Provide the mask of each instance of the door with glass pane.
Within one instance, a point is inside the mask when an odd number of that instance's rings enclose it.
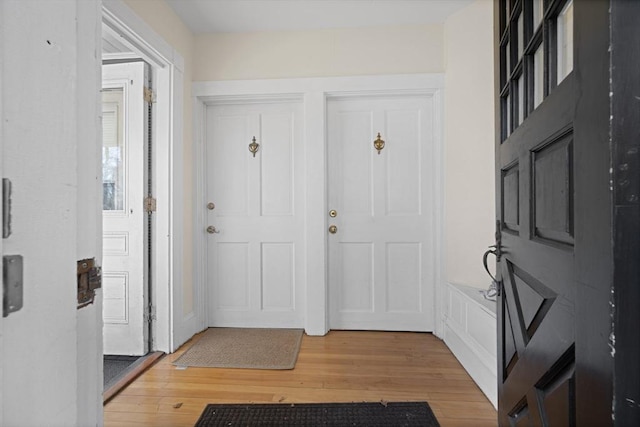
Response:
[[[504,249],[499,261],[502,289],[498,304],[499,345],[498,360],[499,411],[500,425],[576,425],[576,292],[574,258],[576,240],[574,236],[574,194],[589,190],[576,187],[574,169],[574,142],[573,131],[576,101],[576,80],[573,72],[573,2],[569,0],[500,0],[496,16],[500,24],[496,42],[500,48],[499,81],[501,118],[496,147],[497,212],[498,220],[497,245]]]
[[[146,248],[147,213],[143,209],[144,190],[147,180],[146,152],[148,120],[147,105],[144,99],[144,87],[148,74],[147,65],[143,62],[103,65],[102,116],[103,137],[102,154],[103,221],[103,286],[104,354],[117,355],[145,355],[148,350],[148,331],[145,315],[147,305]]]

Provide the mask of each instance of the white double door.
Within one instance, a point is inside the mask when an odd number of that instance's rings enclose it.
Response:
[[[426,97],[404,97],[345,99],[329,100],[328,108],[328,208],[337,212],[335,217],[328,216],[329,224],[337,226],[337,232],[328,236],[330,328],[337,329],[432,331],[434,326],[435,241],[434,224],[435,190],[434,183],[436,160],[433,149],[434,135],[433,99]],[[374,145],[379,133],[385,144],[379,153]]]
[[[433,151],[434,123],[433,98],[404,96],[329,99],[327,106],[327,225],[337,226],[336,234],[327,233],[329,326],[333,329],[358,329],[432,331],[434,324],[435,241],[434,224],[434,179],[437,162]],[[305,229],[319,225],[308,225],[303,212],[305,197],[326,197],[322,195],[304,193],[304,164],[315,161],[304,157],[301,104],[296,103],[253,103],[241,105],[211,105],[206,108],[207,201],[212,209],[206,210],[206,225],[216,227],[207,236],[208,262],[209,326],[250,327],[301,327],[305,318],[304,305]],[[386,145],[378,154],[373,142],[379,132]],[[255,157],[248,148],[254,137],[259,145]],[[329,216],[329,210],[336,210],[336,217]]]
[[[103,353],[111,355],[145,355],[148,350],[148,325],[145,313],[148,303],[146,268],[147,264],[146,238],[148,215],[144,210],[144,201],[147,178],[147,145],[148,109],[144,97],[144,87],[149,74],[148,66],[143,62],[103,65],[102,117],[103,137],[102,158],[103,202],[103,329]]]
[[[276,102],[235,105],[209,105],[206,110],[207,196],[207,225],[216,229],[202,230],[207,236],[208,258],[209,326],[250,327],[303,327],[304,197],[304,147],[302,139],[302,105],[296,102]],[[249,149],[255,138],[255,154]]]

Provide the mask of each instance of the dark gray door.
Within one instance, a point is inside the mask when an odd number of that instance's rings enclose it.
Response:
[[[502,292],[498,302],[499,336],[499,425],[574,425],[576,421],[576,357],[574,253],[576,249],[574,195],[575,190],[574,127],[576,72],[573,59],[574,6],[572,1],[501,0],[498,7],[500,64],[499,68],[500,118],[497,146],[498,233],[502,251],[498,268],[502,283]]]

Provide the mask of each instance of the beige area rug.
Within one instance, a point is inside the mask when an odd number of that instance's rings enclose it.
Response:
[[[230,368],[268,369],[279,370],[293,369],[296,362],[303,334],[303,329],[259,329],[237,328],[209,328],[198,341],[173,363],[177,366]]]

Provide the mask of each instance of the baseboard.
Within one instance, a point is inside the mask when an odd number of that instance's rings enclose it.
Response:
[[[483,300],[476,289],[458,285],[446,284],[443,312],[444,326],[444,342],[490,401],[497,409],[497,335],[495,303]]]

